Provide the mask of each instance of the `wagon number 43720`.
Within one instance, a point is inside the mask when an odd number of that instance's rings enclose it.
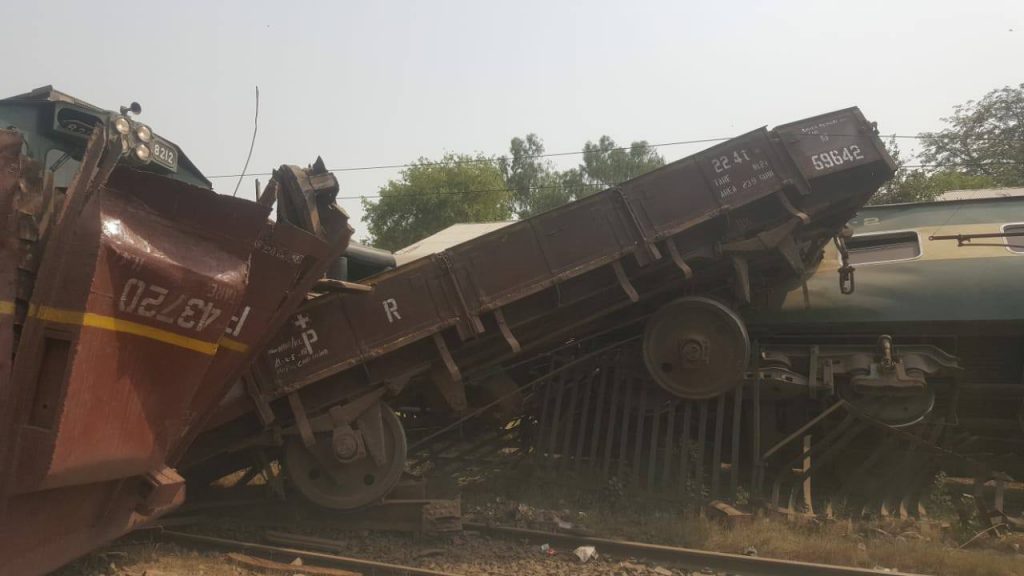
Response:
[[[167,324],[173,324],[185,329],[201,332],[221,315],[221,310],[211,301],[183,294],[176,294],[165,288],[153,284],[149,284],[137,278],[131,278],[125,284],[118,302],[119,311],[154,319]]]

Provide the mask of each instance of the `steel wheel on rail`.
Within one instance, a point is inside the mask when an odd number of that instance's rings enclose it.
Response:
[[[743,320],[727,306],[713,299],[701,297],[686,297],[674,301],[662,307],[647,321],[643,342],[643,359],[650,374],[660,386],[675,396],[690,400],[696,400],[712,398],[732,390],[741,383],[749,361],[750,347],[749,339]]]
[[[387,405],[381,404],[380,416],[372,425],[380,424],[382,428],[382,458],[376,460],[370,453],[342,458],[339,454],[338,443],[333,440],[331,432],[316,434],[316,443],[311,449],[306,447],[300,437],[289,438],[285,447],[283,459],[287,476],[294,488],[308,500],[318,505],[333,509],[344,510],[356,509],[379,501],[398,484],[405,467],[407,446],[405,434],[397,415]],[[357,427],[354,432],[362,434]]]

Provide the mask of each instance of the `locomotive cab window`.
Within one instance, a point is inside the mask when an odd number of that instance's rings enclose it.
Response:
[[[1008,250],[1015,253],[1024,254],[1024,236],[1007,236],[1005,239]],[[1002,227],[1002,232],[1007,233],[1024,234],[1024,223],[1018,223],[1016,224],[1007,224]]]
[[[917,232],[901,232],[855,236],[847,240],[846,244],[850,255],[850,263],[855,265],[905,260],[915,258],[921,255],[921,248]]]

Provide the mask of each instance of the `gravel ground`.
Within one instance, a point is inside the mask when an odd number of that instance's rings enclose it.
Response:
[[[885,523],[807,520],[799,522],[779,517],[756,517],[734,526],[683,511],[681,506],[626,496],[588,495],[579,490],[561,491],[548,484],[515,482],[516,490],[497,489],[490,481],[476,487],[463,487],[463,516],[466,521],[503,524],[545,530],[570,527],[631,540],[815,562],[895,569],[911,572],[965,576],[1024,576],[1024,536],[981,537],[966,550],[959,547],[970,534],[952,532],[945,523],[890,520]],[[206,521],[179,530],[260,543],[268,529],[325,538],[339,543],[338,554],[467,575],[657,575],[662,576],[691,574],[680,567],[602,553],[582,563],[571,548],[556,544],[544,551],[539,543],[466,531],[458,534],[431,536],[344,530],[334,516],[306,512],[301,505],[254,506],[205,512]],[[228,563],[223,551],[175,544],[151,532],[135,534],[58,572],[58,576],[165,576],[181,574],[203,576],[250,576],[267,573]],[[294,572],[277,574],[307,576],[298,565]],[[287,563],[295,558],[276,558]]]
[[[376,534],[349,534],[337,554],[425,568],[464,575],[509,576],[534,575],[539,576],[686,575],[690,572],[663,564],[656,564],[633,558],[614,557],[600,554],[584,563],[573,554],[573,550],[555,547],[544,553],[536,544],[491,538],[470,531],[456,537],[441,539],[417,539],[409,536]],[[80,561],[60,572],[60,576],[167,576],[174,574],[213,576],[257,575],[263,572],[231,564],[222,552],[212,550],[196,551],[189,547],[138,540],[122,543]],[[328,565],[313,559],[305,559],[304,565]],[[297,566],[292,576],[304,576],[301,567]],[[286,563],[294,559],[279,558]]]

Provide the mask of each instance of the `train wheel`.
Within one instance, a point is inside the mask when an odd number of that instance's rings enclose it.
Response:
[[[647,321],[643,343],[643,356],[647,369],[660,386],[677,397],[695,400],[716,397],[735,388],[742,380],[749,360],[750,346],[748,335],[742,319],[732,310],[720,302],[708,298],[688,297],[671,302],[660,309]]]
[[[298,437],[289,438],[284,453],[284,465],[288,478],[297,491],[313,503],[329,508],[344,510],[359,508],[381,500],[399,481],[405,467],[407,445],[403,428],[396,414],[385,405],[380,404],[380,409],[370,409],[380,414],[369,419],[361,417],[358,423],[364,426],[382,426],[380,441],[376,456],[373,450],[362,450],[362,454],[357,454],[357,444],[350,442],[345,446],[352,447],[351,451],[339,453],[338,443],[333,440],[331,433],[316,434],[316,444],[308,449]],[[358,428],[353,431],[359,435],[365,433]]]

